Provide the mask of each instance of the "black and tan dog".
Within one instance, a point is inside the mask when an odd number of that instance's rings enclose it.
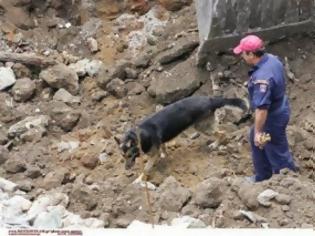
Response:
[[[213,98],[205,96],[190,96],[192,97],[185,98],[178,101],[165,107],[161,110],[149,117],[145,119],[136,127],[129,130],[121,141],[116,139],[123,153],[125,160],[125,168],[129,169],[134,166],[136,158],[143,154],[148,155],[148,161],[144,169],[144,175],[147,177],[156,160],[160,155],[160,148],[166,154],[164,144],[175,137],[190,126],[197,122],[207,118],[217,109],[226,105],[235,106],[240,108],[243,110],[247,110],[246,104],[242,99],[236,98],[230,98],[215,97]]]

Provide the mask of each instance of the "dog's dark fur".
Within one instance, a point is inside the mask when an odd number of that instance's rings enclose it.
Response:
[[[140,151],[148,155],[153,158],[157,156],[160,147],[164,148],[163,144],[172,139],[193,124],[207,117],[217,109],[226,105],[236,106],[246,111],[247,108],[244,101],[238,98],[234,98],[230,99],[218,97],[216,98],[212,98],[205,96],[192,96],[180,100],[163,108],[162,110],[145,119],[135,128],[128,131],[120,144],[120,148],[122,149],[126,161],[125,166],[126,169],[130,169],[135,163],[135,159],[140,156]],[[151,163],[147,169],[150,169],[154,163]]]

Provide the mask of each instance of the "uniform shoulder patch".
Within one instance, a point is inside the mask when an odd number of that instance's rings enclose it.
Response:
[[[256,84],[259,85],[259,90],[261,93],[265,93],[267,90],[267,88],[269,84],[268,80],[263,80],[264,79],[260,80],[255,80],[254,82],[255,86]]]
[[[269,84],[268,80],[256,80],[255,79],[254,84],[263,84],[268,85]]]

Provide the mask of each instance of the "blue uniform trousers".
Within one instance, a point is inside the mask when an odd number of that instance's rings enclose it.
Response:
[[[286,133],[286,128],[288,124],[290,115],[290,112],[287,108],[287,113],[282,110],[281,114],[269,114],[264,128],[264,132],[269,133],[271,137],[271,141],[266,144],[262,150],[256,147],[254,143],[254,127],[251,128],[250,133],[250,143],[252,151],[252,156],[255,172],[255,181],[259,182],[270,178],[274,174],[278,174],[281,169],[287,168],[296,171],[296,168],[292,156],[290,152],[287,138]]]

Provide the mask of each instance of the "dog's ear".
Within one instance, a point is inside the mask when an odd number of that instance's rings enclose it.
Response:
[[[121,140],[116,136],[114,136],[114,139],[119,146],[121,144]]]

